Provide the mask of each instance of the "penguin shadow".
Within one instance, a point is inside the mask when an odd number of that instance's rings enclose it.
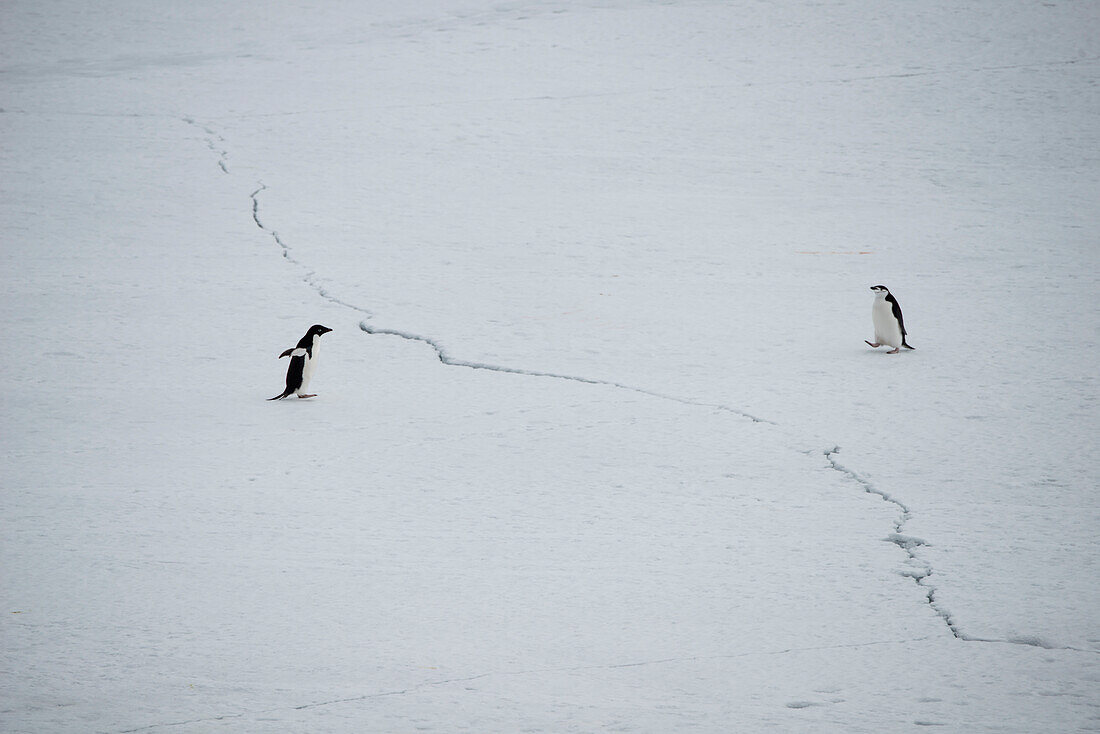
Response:
[[[854,349],[860,353],[867,356],[880,356],[899,357],[905,354],[911,354],[917,350],[910,350],[902,349],[897,352],[892,352],[887,344],[876,348],[869,345],[865,340],[862,349],[855,347]]]

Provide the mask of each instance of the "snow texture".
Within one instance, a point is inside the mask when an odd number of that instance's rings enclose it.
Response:
[[[6,352],[0,504],[0,730],[7,732],[725,732],[1094,731],[1100,729],[1100,467],[1097,463],[1100,258],[1100,3],[545,0],[305,1],[258,8],[230,3],[12,2],[0,24],[0,252]],[[281,388],[286,362],[276,358],[314,323],[329,325],[308,400],[265,401]],[[870,286],[880,282],[901,302],[914,352],[871,350]]]

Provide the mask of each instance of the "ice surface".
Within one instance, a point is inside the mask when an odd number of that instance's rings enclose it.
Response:
[[[1097,402],[1100,9],[1095,4],[715,2],[306,2],[258,10],[204,1],[182,4],[7,3],[0,29],[0,228],[8,386],[2,395],[0,730],[9,731],[502,731],[1064,731],[1100,729]],[[310,400],[264,401],[283,385],[279,355],[316,322],[327,325]],[[915,352],[891,356],[869,349],[871,285],[882,282],[902,303]]]

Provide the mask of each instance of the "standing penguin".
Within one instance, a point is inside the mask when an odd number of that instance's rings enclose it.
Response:
[[[877,285],[870,288],[875,294],[875,300],[872,307],[872,315],[875,337],[875,342],[865,341],[868,345],[875,347],[887,345],[894,347],[888,354],[896,354],[902,346],[911,350],[915,348],[906,343],[906,333],[901,309],[897,301],[886,287],[882,285]]]
[[[286,377],[286,390],[281,394],[268,400],[276,400],[284,398],[293,393],[300,398],[310,398],[316,396],[312,394],[304,394],[312,376],[315,367],[316,353],[320,336],[332,330],[324,326],[318,324],[312,326],[294,348],[288,349],[281,354],[280,358],[290,356],[290,362]]]

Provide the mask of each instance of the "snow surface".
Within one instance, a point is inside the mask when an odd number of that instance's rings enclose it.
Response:
[[[298,2],[263,7],[219,2],[14,2],[4,3],[0,25],[0,272],[6,359],[0,505],[0,729],[6,732],[514,732],[527,731],[1058,732],[1100,729],[1098,280],[1100,276],[1100,4],[1085,2],[544,1]],[[310,400],[264,401],[281,389],[286,362],[276,358],[314,323],[328,325]],[[867,348],[873,284],[886,283],[902,305],[914,352],[892,356]]]

